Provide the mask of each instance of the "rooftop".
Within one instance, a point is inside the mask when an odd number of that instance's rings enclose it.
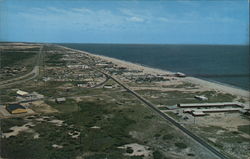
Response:
[[[12,111],[18,109],[27,109],[25,107],[19,104],[11,104],[7,106],[6,109],[10,111]]]

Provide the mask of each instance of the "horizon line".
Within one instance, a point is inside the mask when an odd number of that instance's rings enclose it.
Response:
[[[229,45],[244,46],[248,46],[250,45],[249,43],[247,44],[218,44],[214,43],[216,44],[208,43],[111,43],[113,42],[108,43],[102,42],[100,43],[96,42],[98,43],[92,42],[39,42],[23,41],[0,41],[0,43],[39,43],[56,44],[92,44],[90,45],[95,44],[103,44],[120,45]]]

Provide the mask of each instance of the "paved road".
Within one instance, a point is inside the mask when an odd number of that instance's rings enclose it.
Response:
[[[155,105],[150,102],[134,91],[129,88],[129,87],[125,85],[114,77],[96,68],[94,68],[105,75],[111,79],[112,79],[121,86],[129,92],[131,93],[135,96],[141,101],[148,106],[159,115],[164,119],[171,123],[176,127],[182,131],[184,133],[193,139],[201,145],[203,146],[211,152],[216,156],[221,159],[229,159],[229,158],[210,145],[205,141],[187,129],[170,117],[166,114],[162,112],[158,109],[156,105]]]
[[[158,109],[156,105],[155,105],[150,102],[134,91],[129,88],[129,87],[125,85],[114,77],[103,71],[95,67],[91,66],[88,66],[98,71],[103,74],[107,77],[113,80],[125,89],[136,97],[150,108],[160,116],[167,121],[171,123],[185,134],[191,138],[205,148],[211,152],[217,157],[221,159],[229,159],[228,157],[223,154],[215,148],[199,137],[184,127],[166,114],[162,112]],[[80,61],[82,62],[81,59]]]
[[[40,63],[42,57],[43,49],[44,46],[41,46],[38,54],[36,60],[35,65],[31,72],[28,73],[22,76],[15,78],[4,81],[1,81],[0,84],[0,88],[2,88],[12,85],[17,84],[31,80],[35,78],[39,75],[39,68],[41,64]]]
[[[106,78],[103,82],[99,83],[96,85],[90,88],[96,88],[101,86],[106,83],[109,79],[109,77],[105,76]]]

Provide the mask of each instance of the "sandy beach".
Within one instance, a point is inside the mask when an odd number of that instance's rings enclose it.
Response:
[[[228,93],[247,99],[249,103],[250,93],[249,91],[238,88],[228,85],[225,84],[208,81],[201,79],[200,79],[193,77],[186,77],[184,78],[178,78],[181,80],[195,84],[200,86],[201,87],[208,89],[219,91],[226,93]],[[106,61],[111,62],[119,66],[122,66],[128,68],[128,69],[139,70],[143,71],[144,73],[153,74],[169,74],[173,73],[173,72],[165,70],[143,66],[143,65],[130,62],[118,59],[100,55],[98,55],[91,53],[79,50],[69,48],[62,46],[60,47],[76,51],[87,54],[90,56],[91,56],[102,59]]]

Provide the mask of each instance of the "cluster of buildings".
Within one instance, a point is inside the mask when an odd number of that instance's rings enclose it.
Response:
[[[45,96],[36,92],[29,93],[21,90],[19,90],[16,92],[17,96],[18,97],[16,97],[19,102],[30,102],[43,99],[44,97]]]
[[[76,86],[81,87],[92,87],[101,81],[103,81],[105,78],[102,74],[89,68],[89,66],[82,64],[70,64],[63,68],[51,67],[46,69],[46,78],[44,78],[44,81],[59,81],[78,82],[76,85]]]
[[[20,104],[10,104],[6,106],[6,110],[11,114],[16,114],[27,113],[27,108],[24,106]]]
[[[34,101],[40,100],[44,98],[44,96],[36,92],[29,93],[25,91],[19,90],[17,90],[16,93],[16,97],[18,101],[14,103],[9,103],[4,105],[4,107],[7,111],[9,113],[14,115],[15,114],[20,114],[27,113],[28,111],[28,107],[23,104],[24,103],[28,103]]]
[[[177,104],[177,107],[181,108],[183,111],[183,113],[188,113],[194,116],[204,116],[209,114],[210,113],[228,112],[235,112],[246,113],[249,109],[245,104],[237,102],[221,102],[219,103],[199,103],[181,104]]]

